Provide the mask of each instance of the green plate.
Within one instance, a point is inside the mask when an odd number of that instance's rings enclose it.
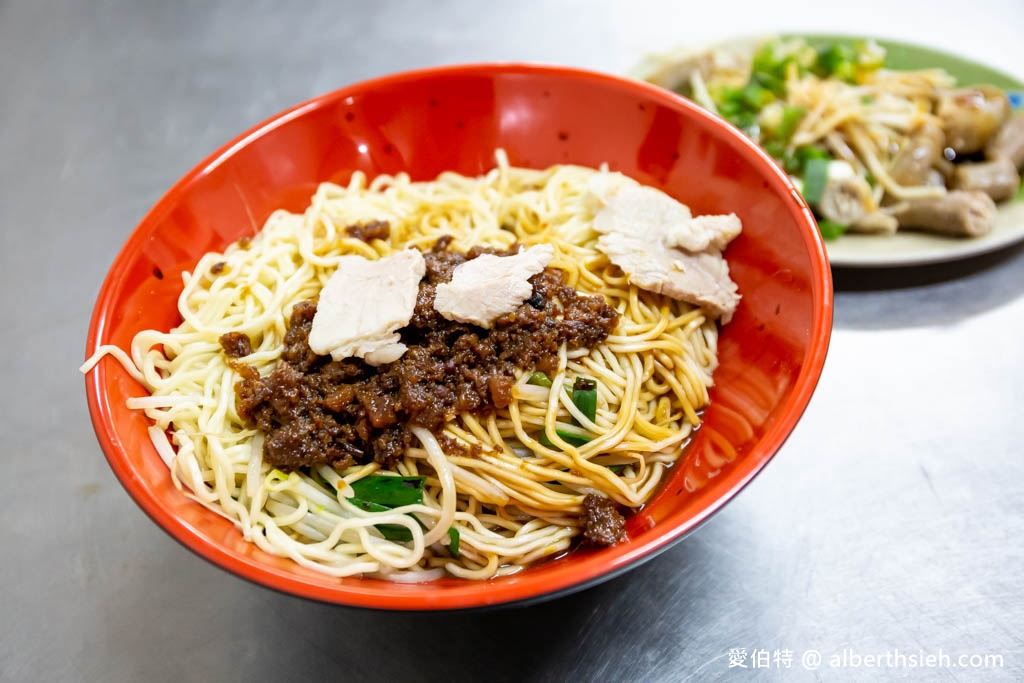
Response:
[[[990,234],[976,238],[958,238],[911,231],[900,231],[890,236],[849,234],[825,243],[831,264],[835,266],[868,267],[912,265],[957,260],[999,249],[1024,239],[1024,199],[1019,192],[1017,200],[1001,204],[996,225]],[[993,84],[1007,91],[1016,108],[1022,108],[1021,99],[1024,95],[1024,83],[1009,75],[987,66],[956,55],[935,49],[892,40],[874,39],[887,50],[886,68],[906,70],[942,68],[956,78],[959,85]],[[864,38],[838,35],[788,34],[787,37],[801,37],[816,47],[829,42],[853,42]]]

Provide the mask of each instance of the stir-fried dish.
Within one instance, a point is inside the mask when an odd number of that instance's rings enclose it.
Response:
[[[735,124],[774,157],[792,177],[817,216],[822,234],[827,240],[848,232],[891,234],[902,228],[959,236],[981,236],[993,230],[999,202],[1011,200],[1020,193],[1020,171],[1024,164],[1024,112],[1018,97],[992,85],[960,86],[944,69],[894,70],[886,67],[886,51],[874,41],[840,41],[812,47],[806,40],[773,38],[765,41],[723,46],[681,56],[654,58],[644,78],[687,96]]]

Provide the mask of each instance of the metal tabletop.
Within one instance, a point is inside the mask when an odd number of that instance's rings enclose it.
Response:
[[[819,388],[793,435],[761,476],[709,522],[668,552],[606,584],[536,606],[460,614],[379,613],[312,603],[246,583],[196,557],[159,530],[128,498],[105,462],[89,422],[79,366],[93,302],[109,264],[141,216],[180,175],[236,133],[305,98],[383,73],[444,63],[512,60],[569,64],[622,73],[646,50],[776,29],[871,33],[945,47],[1024,78],[1024,5],[1018,0],[959,3],[862,0],[842,10],[800,2],[544,1],[509,3],[438,0],[434,2],[173,2],[0,0],[0,299],[3,303],[0,513],[0,679],[12,681],[332,680],[1021,680],[1024,674],[1024,249],[1016,247],[959,263],[894,270],[836,270],[835,332]]]

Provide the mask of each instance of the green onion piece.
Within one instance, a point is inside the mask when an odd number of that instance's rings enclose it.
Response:
[[[354,505],[368,512],[384,512],[392,510],[393,508],[375,503],[355,498],[349,498],[348,501]],[[425,524],[414,514],[409,514],[419,525],[424,531],[428,530]],[[378,528],[381,526],[390,526],[388,525],[379,525]]]
[[[827,159],[812,158],[807,161],[805,168],[803,177],[804,185],[804,197],[807,202],[812,205],[816,205],[820,200],[824,191],[827,182],[829,162]]]
[[[623,472],[626,466],[624,465],[611,465],[607,468],[615,474],[619,474]]]
[[[596,381],[580,377],[576,379],[571,396],[572,403],[592,422],[596,419],[597,400]]]
[[[780,64],[776,57],[773,43],[769,42],[765,42],[756,51],[753,57],[752,64],[752,69],[755,75],[770,75],[777,69]]]
[[[781,72],[783,68],[778,75],[762,71],[757,71],[752,74],[751,81],[756,83],[777,96],[782,97],[785,93],[785,79]]]
[[[748,109],[756,112],[760,110],[775,99],[775,97],[770,90],[761,86],[754,82],[750,82],[740,91],[742,100]]]
[[[752,80],[775,93],[782,96],[785,86],[785,75],[787,60],[779,51],[777,42],[769,41],[760,46],[753,57],[752,68]]]
[[[459,551],[460,543],[460,535],[458,529],[454,527],[450,527],[448,530],[449,541],[448,549],[454,558],[458,559],[460,555]]]
[[[763,96],[772,97],[771,93],[754,84],[748,89],[723,88],[713,97],[720,115],[753,138],[758,134],[757,113],[760,108],[758,104]]]
[[[798,106],[787,105],[783,107],[781,122],[776,133],[777,137],[782,140],[788,141],[792,136],[806,112],[805,108]]]
[[[767,153],[775,159],[779,161],[786,167],[787,152],[785,144],[783,142],[776,140],[772,140],[761,145]]]
[[[367,512],[383,512],[390,511],[392,508],[372,502],[356,498],[346,499],[355,506]]]
[[[389,524],[380,524],[374,526],[382,535],[387,540],[398,542],[408,542],[412,540],[412,534],[409,529],[401,525]],[[349,502],[363,510],[369,512],[386,512],[391,510],[390,507],[369,501],[363,500],[356,498],[348,498]],[[423,526],[423,523],[413,515],[413,518]]]
[[[841,224],[830,220],[825,219],[818,221],[818,226],[824,240],[831,240],[836,238],[843,234],[848,229],[848,225]]]
[[[799,177],[802,173],[802,165],[797,155],[794,151],[786,148],[780,158],[784,169],[790,176],[793,181],[797,184],[802,194],[803,180]]]
[[[822,159],[831,160],[830,154],[822,148],[811,145],[797,147],[784,161],[787,172],[799,176],[803,174],[807,164],[812,159]]]
[[[387,524],[381,524],[374,526],[382,535],[386,540],[397,542],[408,542],[412,541],[412,533],[406,526]]]
[[[779,97],[785,97],[787,73],[791,67],[796,67],[798,77],[804,74],[817,62],[817,52],[805,43],[794,44],[789,42],[784,43],[777,40],[763,42],[753,55],[751,81],[755,82]]]
[[[876,71],[884,66],[886,57],[886,50],[873,40],[858,40],[854,42],[854,49],[857,55],[857,61],[859,69],[862,73]]]
[[[592,441],[592,437],[579,435],[566,432],[562,430],[556,430],[556,434],[564,441],[569,444],[578,447]],[[545,432],[541,432],[538,438],[539,443],[549,448],[558,448],[550,439]]]
[[[356,499],[391,508],[414,504],[421,504],[423,500],[423,489],[425,477],[409,477],[378,475],[370,475],[351,484]]]
[[[831,159],[830,154],[825,150],[819,147],[811,145],[807,145],[797,148],[795,154],[801,165],[801,170],[805,167],[807,162],[812,159]]]
[[[545,373],[538,371],[534,371],[530,376],[527,383],[530,384],[548,388],[552,387],[552,382]]]
[[[832,76],[848,82],[856,82],[856,64],[858,60],[858,56],[854,48],[845,43],[833,43],[818,49],[817,71],[820,76]]]

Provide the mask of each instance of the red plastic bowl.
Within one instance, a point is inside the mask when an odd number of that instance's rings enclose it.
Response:
[[[783,444],[807,405],[822,369],[831,330],[832,288],[826,255],[810,211],[786,177],[766,155],[732,127],[680,97],[645,83],[570,68],[516,65],[470,65],[402,73],[352,85],[308,101],[271,118],[215,152],[172,187],[136,228],[115,260],[99,294],[88,335],[87,356],[101,343],[128,347],[135,332],[147,328],[167,329],[178,323],[176,299],[181,287],[180,271],[191,269],[202,254],[255,231],[275,208],[302,211],[318,182],[345,182],[357,168],[371,176],[406,171],[415,179],[432,179],[445,169],[475,176],[493,167],[495,148],[505,148],[513,165],[541,168],[564,162],[596,167],[603,163],[675,196],[698,213],[737,213],[745,229],[725,254],[743,298],[734,320],[723,329],[712,401],[690,450],[654,499],[629,521],[630,541],[610,548],[577,552],[510,577],[483,582],[448,579],[414,586],[361,578],[334,579],[266,554],[245,541],[233,525],[178,493],[147,436],[147,417],[125,407],[125,398],[145,392],[112,358],[104,359],[86,378],[88,401],[97,436],[113,470],[131,496],[166,531],[196,553],[231,572],[271,588],[317,600],[371,608],[425,610],[477,607],[548,597],[596,583],[654,556],[709,517],[755,476]]]

